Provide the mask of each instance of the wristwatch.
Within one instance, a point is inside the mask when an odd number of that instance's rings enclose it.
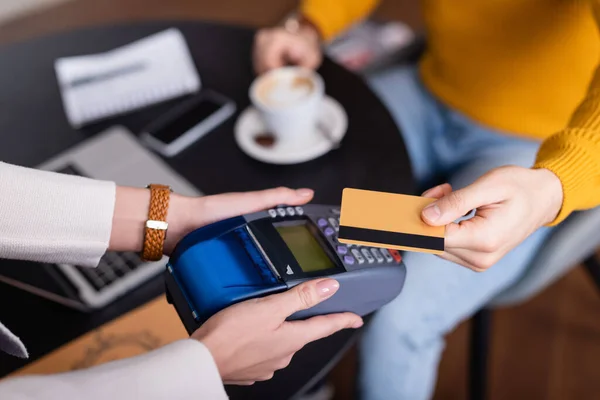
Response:
[[[320,42],[320,33],[317,27],[310,21],[298,12],[289,13],[280,25],[288,32],[294,34],[299,34],[303,28],[310,28],[309,31],[314,35],[316,40]]]
[[[169,186],[158,184],[151,184],[146,187],[151,191],[148,218],[145,224],[144,233],[144,241],[141,256],[144,261],[158,261],[163,257],[164,245],[168,227],[167,219],[171,190]]]
[[[302,25],[299,14],[296,12],[294,12],[290,14],[283,20],[282,25],[285,30],[293,34],[297,34],[299,31]]]

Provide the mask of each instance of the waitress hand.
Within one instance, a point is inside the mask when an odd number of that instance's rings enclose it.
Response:
[[[306,204],[313,198],[314,192],[309,189],[301,189],[295,190],[281,187],[266,190],[236,193],[229,193],[193,198],[187,198],[187,202],[183,204],[178,215],[179,223],[174,227],[178,230],[174,232],[170,230],[166,241],[165,248],[169,252],[181,238],[193,230],[203,226],[236,216],[265,210],[283,204],[293,206]]]
[[[422,210],[422,219],[427,223],[434,226],[446,226],[445,251],[441,257],[476,271],[483,271],[491,267],[506,254],[539,228],[552,222],[560,211],[563,200],[563,194],[561,182],[555,174],[546,169],[533,169],[514,166],[507,166],[492,170],[467,187],[454,191],[449,184],[440,185],[425,192],[423,196],[439,199]],[[476,214],[471,218],[457,223],[453,222],[469,213],[472,209],[476,209]]]
[[[282,204],[296,206],[308,203],[313,198],[314,192],[309,189],[292,189],[282,187],[271,189],[239,193],[229,193],[198,197],[191,197],[179,195],[175,193],[171,195],[167,217],[168,229],[164,247],[165,254],[169,255],[177,244],[185,235],[198,228],[225,219],[245,214],[261,211]],[[142,247],[143,237],[141,233],[148,215],[149,193],[147,189],[124,187],[118,187],[117,192],[109,250],[116,251],[140,251]]]
[[[200,341],[209,349],[216,363],[223,381],[227,384],[250,385],[257,381],[263,381],[272,378],[275,371],[286,367],[290,362],[294,354],[308,343],[328,336],[343,329],[362,327],[363,321],[359,316],[349,313],[323,315],[300,321],[285,321],[288,317],[298,311],[308,309],[333,296],[339,288],[338,282],[329,278],[305,282],[285,292],[236,304],[216,314],[192,335],[192,338]]]

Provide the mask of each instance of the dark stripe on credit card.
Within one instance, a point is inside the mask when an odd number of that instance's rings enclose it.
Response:
[[[400,246],[441,251],[444,251],[444,238],[402,233],[344,226],[340,225],[338,238],[349,240],[374,243],[386,245]]]

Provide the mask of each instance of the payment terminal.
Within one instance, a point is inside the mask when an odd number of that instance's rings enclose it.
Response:
[[[339,227],[339,208],[325,205],[310,204],[302,207],[283,206],[218,222],[196,230],[182,239],[171,255],[165,274],[168,301],[173,304],[189,333],[194,331],[215,313],[235,303],[284,291],[307,280],[324,277],[332,277],[340,283],[340,288],[332,297],[312,308],[292,315],[289,319],[302,319],[316,315],[343,312],[352,312],[362,316],[371,313],[395,298],[402,290],[406,271],[399,251],[340,244],[337,239]]]

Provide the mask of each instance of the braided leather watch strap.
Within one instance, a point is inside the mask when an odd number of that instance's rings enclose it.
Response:
[[[165,239],[168,226],[167,222],[167,215],[169,204],[171,190],[168,186],[156,184],[152,184],[148,186],[151,194],[148,217],[145,227],[144,242],[141,257],[147,261],[159,261],[163,256],[163,252]]]

